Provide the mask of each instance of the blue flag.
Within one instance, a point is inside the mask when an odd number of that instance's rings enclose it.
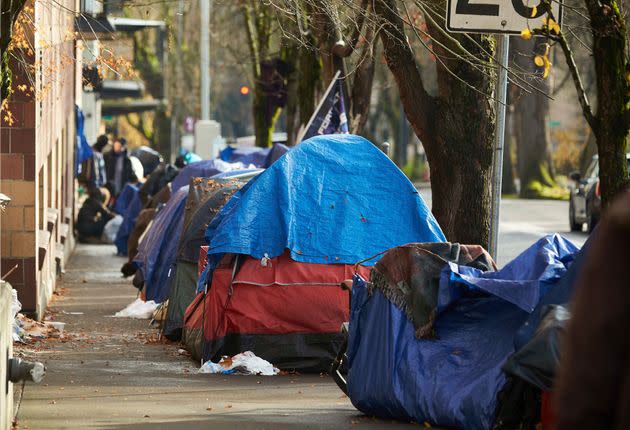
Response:
[[[343,95],[342,82],[339,78],[339,72],[337,72],[322,99],[308,123],[306,127],[305,132],[301,140],[303,141],[317,135],[332,134],[345,134],[349,133],[348,125]]]

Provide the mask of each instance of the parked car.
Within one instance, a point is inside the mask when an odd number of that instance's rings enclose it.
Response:
[[[586,223],[588,232],[592,231],[600,218],[601,210],[601,200],[598,156],[595,154],[583,177],[579,172],[574,172],[570,174],[570,179],[576,182],[575,188],[571,189],[569,211],[569,220],[571,231],[581,231],[584,223]],[[628,169],[630,172],[630,152],[626,156],[628,163]]]

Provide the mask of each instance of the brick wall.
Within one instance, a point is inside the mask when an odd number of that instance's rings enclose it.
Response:
[[[76,8],[75,0],[63,0],[53,3],[45,1],[31,0],[30,5],[34,7],[34,19],[37,30],[31,36],[35,52],[31,57],[21,52],[22,62],[12,61],[14,93],[8,106],[13,121],[7,121],[5,114],[0,121],[0,191],[13,199],[7,210],[0,218],[0,273],[3,274],[18,264],[17,269],[7,279],[17,291],[25,310],[40,316],[54,289],[57,271],[62,224],[69,220],[71,229],[74,194],[73,163],[75,133],[74,128],[75,76],[79,76],[80,65],[74,60],[74,42],[71,37],[74,16],[70,11]],[[51,214],[57,213],[54,224],[50,227]]]

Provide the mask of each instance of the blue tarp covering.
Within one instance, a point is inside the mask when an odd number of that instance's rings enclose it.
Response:
[[[250,147],[235,148],[228,146],[220,152],[219,156],[221,160],[232,163],[237,162],[241,162],[245,164],[252,164],[256,167],[265,167],[265,161],[272,148]]]
[[[212,160],[207,160],[191,163],[182,169],[172,182],[172,194],[178,191],[181,187],[189,185],[189,182],[192,177],[211,177],[219,173],[255,167],[241,163],[231,163],[218,159],[214,159]]]
[[[218,256],[224,253],[238,253],[260,258],[264,256],[275,257],[289,249],[294,260],[304,262],[329,264],[338,263],[353,264],[392,247],[412,242],[444,241],[443,233],[416,189],[400,170],[378,149],[364,138],[350,135],[327,135],[312,138],[293,148],[234,195],[212,221],[206,232],[210,255]]]
[[[161,302],[167,299],[169,295],[167,279],[173,262],[174,262],[182,228],[185,203],[188,195],[189,186],[186,185],[173,194],[166,204],[157,214],[151,227],[142,241],[139,245],[138,253],[134,260],[142,272],[146,288],[146,299]]]
[[[139,187],[132,184],[128,183],[124,185],[124,186],[116,200],[114,207],[114,210],[117,214],[124,215],[129,205],[133,199],[138,193]]]
[[[271,149],[267,155],[264,162],[263,168],[268,168],[276,161],[287,152],[288,152],[290,148],[283,144],[278,143],[273,145]]]
[[[356,278],[352,293],[348,353],[348,388],[351,401],[361,412],[379,417],[430,423],[437,426],[469,430],[490,429],[494,420],[498,392],[506,382],[501,366],[514,351],[514,337],[527,320],[534,305],[565,275],[578,248],[559,235],[543,237],[500,271],[480,273],[463,266],[446,265],[441,277],[439,296],[439,313],[435,323],[436,340],[417,340],[412,322],[377,289],[370,296],[362,279]]]
[[[250,147],[236,148],[228,146],[220,152],[219,157],[223,161],[235,163],[236,162],[241,162],[245,164],[252,164],[257,167],[262,168],[267,168],[283,155],[290,150],[285,144],[276,143],[270,148]]]
[[[84,131],[84,126],[85,118],[82,110],[76,104],[75,107],[76,142],[75,169],[75,177],[82,173],[80,164],[89,159],[93,154],[92,148],[87,141]]]
[[[126,256],[128,253],[128,239],[135,226],[136,221],[144,205],[143,204],[140,197],[139,188],[137,188],[131,200],[123,213],[123,220],[117,233],[114,243],[116,246],[118,255]]]

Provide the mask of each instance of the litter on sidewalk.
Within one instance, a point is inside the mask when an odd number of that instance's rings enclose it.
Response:
[[[153,301],[148,301],[146,302],[138,298],[122,310],[116,313],[114,317],[126,318],[147,319],[152,318],[154,312],[159,305]]]
[[[199,373],[216,374],[232,374],[255,375],[271,376],[279,374],[279,369],[275,367],[267,361],[257,356],[252,351],[247,351],[231,357],[223,357],[219,363],[215,363],[208,361],[199,369]]]
[[[59,338],[63,336],[63,330],[66,323],[58,322],[41,322],[28,318],[22,314],[18,313],[15,319],[14,324],[13,341],[25,342],[34,339],[45,339],[53,337]]]

